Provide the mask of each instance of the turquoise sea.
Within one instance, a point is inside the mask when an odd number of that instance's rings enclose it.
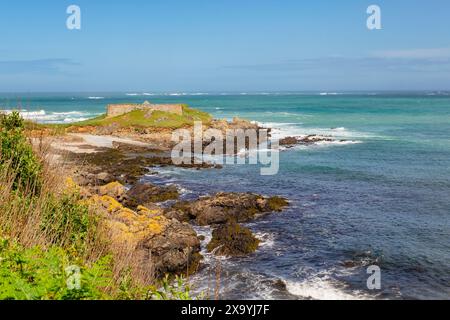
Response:
[[[277,136],[303,135],[311,133],[330,135],[347,141],[290,149],[280,153],[280,173],[275,176],[260,176],[258,166],[226,166],[221,170],[196,171],[164,168],[159,175],[144,177],[153,183],[179,185],[186,199],[217,191],[250,191],[265,194],[278,194],[291,199],[292,205],[286,212],[265,217],[247,225],[264,241],[257,253],[246,258],[220,259],[222,270],[222,298],[262,298],[299,299],[307,298],[322,299],[345,298],[412,299],[450,298],[450,92],[420,92],[310,93],[110,93],[0,94],[0,110],[9,110],[20,107],[24,116],[42,122],[71,122],[102,114],[109,103],[149,101],[187,103],[221,118],[242,117],[269,125]],[[207,255],[205,261],[210,265],[193,278],[197,291],[205,290],[214,278],[214,267],[219,261]],[[381,291],[371,291],[366,288],[367,268],[370,264],[381,267]],[[198,231],[209,237],[210,229],[198,227]]]

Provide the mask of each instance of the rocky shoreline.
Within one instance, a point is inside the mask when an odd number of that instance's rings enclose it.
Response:
[[[265,215],[283,211],[289,204],[288,200],[274,195],[267,196],[249,193],[233,193],[221,192],[214,194],[206,194],[194,200],[181,202],[179,189],[175,186],[159,186],[142,181],[142,176],[157,175],[157,168],[172,166],[201,170],[220,170],[222,166],[209,163],[173,164],[170,153],[173,143],[171,139],[171,130],[167,128],[146,128],[120,127],[113,123],[106,126],[71,126],[65,129],[64,134],[51,137],[50,143],[55,159],[66,167],[72,185],[79,190],[85,200],[101,214],[112,243],[115,247],[123,247],[140,262],[135,271],[140,274],[151,272],[153,276],[161,277],[167,274],[188,274],[196,272],[202,265],[201,239],[194,230],[196,226],[210,226],[212,230],[212,239],[206,246],[206,250],[216,255],[235,256],[249,255],[258,249],[259,241],[252,232],[241,224],[257,219]],[[212,120],[204,129],[216,129],[224,132],[231,129],[263,129],[270,133],[271,129],[261,128],[257,124],[236,118],[231,122],[224,120]],[[310,145],[322,142],[331,142],[335,141],[332,137],[316,135],[299,137],[286,137],[280,140],[280,146],[287,149],[300,145]],[[36,131],[29,135],[37,137]]]
[[[125,141],[111,141],[111,146],[96,145],[81,135],[74,136],[70,133],[62,136],[53,137],[50,144],[56,160],[67,168],[70,186],[78,191],[84,200],[100,214],[112,245],[116,247],[122,247],[140,263],[135,267],[134,274],[152,273],[152,277],[160,278],[168,274],[192,274],[201,268],[202,261],[201,250],[201,237],[194,231],[194,226],[210,226],[213,230],[213,237],[206,249],[217,255],[236,256],[248,255],[257,250],[259,243],[251,231],[239,224],[276,212],[281,212],[288,204],[288,200],[274,196],[266,196],[248,193],[219,193],[211,195],[205,195],[193,201],[179,201],[180,193],[176,186],[160,186],[140,181],[144,175],[158,174],[154,169],[162,167],[171,166],[200,170],[218,170],[219,175],[221,166],[208,163],[183,165],[174,165],[165,144],[146,146]],[[235,119],[233,126],[242,123]],[[128,139],[131,137],[120,137],[120,139]],[[72,148],[67,148],[68,143]]]

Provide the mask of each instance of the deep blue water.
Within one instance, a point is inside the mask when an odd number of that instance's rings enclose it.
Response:
[[[308,94],[239,94],[128,96],[124,94],[97,94],[0,94],[0,108],[11,109],[21,105],[25,115],[34,116],[41,121],[70,121],[102,113],[107,103],[144,101],[188,103],[192,106],[212,113],[217,117],[231,118],[237,116],[265,123],[275,128],[275,135],[282,136],[315,133],[332,135],[349,142],[291,149],[280,153],[280,173],[275,176],[261,176],[258,166],[226,166],[221,170],[196,171],[164,168],[157,177],[151,176],[145,178],[157,183],[176,183],[186,190],[186,199],[218,191],[250,191],[269,195],[276,194],[289,198],[293,205],[283,213],[266,216],[248,225],[264,241],[257,253],[248,257],[222,260],[222,297],[227,298],[411,298],[419,299],[450,298],[450,96],[446,93],[379,93],[330,95]],[[381,268],[382,286],[381,291],[368,291],[366,268],[375,264]],[[194,278],[198,292],[211,285],[211,268],[207,268]],[[287,291],[273,284],[279,278],[287,284]],[[214,265],[218,260],[207,255],[206,262]],[[199,232],[208,235],[210,230],[199,227]],[[95,96],[103,99],[88,99]]]

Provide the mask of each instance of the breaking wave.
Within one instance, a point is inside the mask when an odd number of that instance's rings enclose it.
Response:
[[[25,110],[18,111],[23,118],[23,119],[33,121],[40,123],[71,123],[76,122],[83,121],[88,119],[99,115],[99,113],[92,113],[79,111],[57,112],[48,112],[44,110],[31,111]],[[14,110],[3,110],[4,113],[9,114]]]

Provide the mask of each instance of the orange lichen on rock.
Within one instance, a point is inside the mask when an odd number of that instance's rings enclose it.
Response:
[[[125,241],[129,244],[136,245],[141,241],[163,233],[166,228],[169,224],[169,220],[160,215],[155,214],[163,212],[161,211],[146,209],[144,213],[143,212],[144,207],[140,207],[141,210],[138,213],[130,209],[126,208],[115,199],[107,195],[100,196],[96,195],[89,199],[89,202],[99,210],[104,212],[106,219],[106,224],[112,236],[111,241],[118,243]],[[152,212],[152,215],[147,214]]]
[[[102,186],[98,188],[98,192],[100,196],[109,196],[119,201],[123,200],[127,191],[125,187],[120,183],[116,181],[117,182],[112,182],[106,185]]]

